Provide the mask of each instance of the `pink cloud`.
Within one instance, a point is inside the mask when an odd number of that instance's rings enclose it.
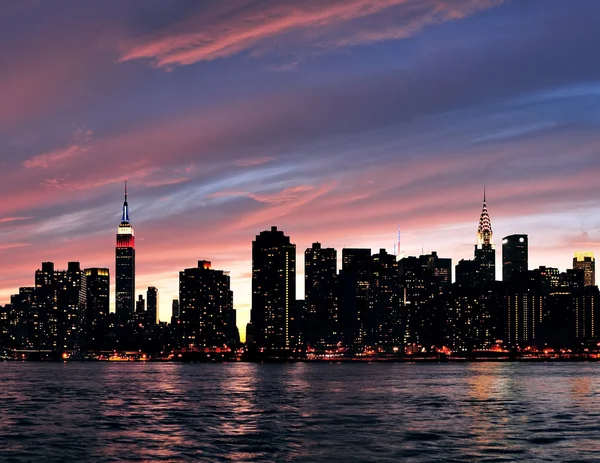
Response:
[[[85,149],[78,145],[72,145],[64,149],[55,150],[50,152],[41,154],[24,161],[24,166],[27,168],[47,168],[59,162],[73,157],[85,152]]]
[[[261,165],[269,162],[275,159],[274,157],[268,156],[260,156],[262,157],[253,158],[241,159],[236,161],[235,164],[239,167],[245,167]]]
[[[250,49],[257,56],[284,44],[301,45],[305,50],[309,46],[320,50],[331,49],[409,37],[428,25],[459,19],[499,4],[503,0],[468,0],[457,2],[445,0],[331,0],[310,3],[274,2],[259,9],[241,8],[219,15],[198,14],[166,29],[153,36],[134,39],[122,45],[121,62],[143,58],[152,59],[157,67],[170,69],[174,65],[185,65],[227,57]],[[374,19],[372,25],[360,21],[365,19]]]
[[[38,155],[24,161],[23,165],[27,168],[48,168],[68,159],[75,157],[86,152],[89,148],[85,145],[91,140],[93,134],[92,130],[88,129],[86,130],[78,130],[73,136],[75,143],[65,148],[55,150]]]
[[[35,218],[32,216],[24,216],[22,217],[4,217],[0,218],[0,223],[7,223],[11,222],[27,220]]]

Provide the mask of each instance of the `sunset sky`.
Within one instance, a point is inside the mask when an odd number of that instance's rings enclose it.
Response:
[[[561,1],[441,0],[233,0],[195,1],[139,0],[74,1],[10,0],[0,3],[0,261],[0,303],[6,303],[19,286],[30,286],[42,261],[53,261],[60,270],[72,259],[87,267],[109,267],[114,291],[114,244],[123,198],[123,181],[128,179],[130,214],[136,235],[138,294],[152,284],[160,289],[160,320],[170,320],[172,299],[178,295],[178,272],[202,259],[212,261],[214,269],[230,270],[241,335],[249,318],[251,291],[251,243],[257,233],[276,225],[290,236],[298,251],[298,298],[303,297],[303,251],[315,241],[337,248],[360,247],[393,251],[398,225],[402,232],[402,248],[409,256],[434,251],[451,259],[472,258],[485,183],[500,267],[502,236],[514,233],[529,233],[530,268],[545,265],[568,268],[575,250],[600,251],[600,2],[596,0]]]

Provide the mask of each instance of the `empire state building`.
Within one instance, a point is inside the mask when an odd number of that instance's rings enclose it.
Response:
[[[135,254],[134,231],[129,219],[129,215],[127,197],[127,184],[125,181],[125,196],[122,213],[122,217],[116,237],[116,305],[115,303],[117,320],[121,324],[128,324],[132,323],[134,318],[135,288]]]

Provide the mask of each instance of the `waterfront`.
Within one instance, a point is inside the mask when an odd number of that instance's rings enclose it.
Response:
[[[600,448],[596,438],[600,426],[600,371],[596,363],[527,364],[519,363],[423,364],[286,364],[36,363],[0,363],[0,461],[35,461],[375,461],[594,461]]]

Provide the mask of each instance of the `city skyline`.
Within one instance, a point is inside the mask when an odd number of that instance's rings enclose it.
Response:
[[[529,235],[529,265],[571,268],[574,251],[600,252],[598,121],[600,64],[593,57],[600,33],[594,20],[600,13],[598,2],[582,1],[574,8],[565,3],[480,1],[455,2],[351,0],[314,3],[299,11],[296,2],[248,4],[234,12],[214,2],[181,4],[166,14],[158,2],[147,2],[142,9],[66,2],[59,16],[51,5],[23,2],[1,6],[7,74],[0,85],[0,144],[3,175],[0,211],[0,303],[6,303],[19,286],[29,286],[40,263],[48,260],[65,269],[69,261],[79,261],[82,268],[109,268],[111,280],[111,307],[114,311],[114,232],[119,220],[123,181],[129,178],[131,214],[136,230],[136,298],[152,285],[160,291],[160,320],[170,320],[171,300],[177,296],[178,271],[204,259],[229,272],[241,335],[250,315],[251,237],[276,225],[297,244],[297,298],[304,295],[303,251],[316,242],[338,250],[355,247],[393,250],[399,225],[406,255],[435,252],[454,261],[472,258],[484,183],[496,244],[496,278],[501,274],[501,237],[520,233]],[[197,34],[209,30],[213,41],[207,45]],[[25,33],[30,40],[15,39]]]
[[[500,265],[496,265],[496,281],[509,281],[512,277],[504,274],[507,270],[507,263],[513,260],[512,250],[507,253],[508,243],[512,240],[516,243],[524,243],[525,253],[522,258],[524,264],[521,271],[550,268],[556,268],[559,272],[574,268],[584,269],[578,263],[585,257],[594,261],[594,251],[587,251],[576,250],[570,267],[560,268],[545,264],[536,265],[529,258],[528,234],[512,234],[501,238],[499,255],[494,254],[496,263],[500,259]],[[487,266],[485,256],[481,257],[482,245],[487,245],[495,250],[495,245],[492,221],[488,211],[486,191],[484,187],[481,215],[478,222],[475,244],[474,260],[470,260],[470,256],[464,256],[460,259],[447,258],[442,256],[444,260],[449,260],[449,283],[456,282],[458,265],[463,263],[480,266],[484,273],[489,273],[484,270]],[[143,289],[138,288],[132,293],[135,297],[131,300],[132,306],[119,316],[116,307],[117,290],[116,273],[114,282],[111,277],[109,289],[110,311],[117,314],[117,319],[133,321],[134,313],[139,311],[135,306],[136,302],[143,303],[142,310],[146,310],[146,301],[149,297],[150,292],[154,291],[154,305],[158,307],[158,313],[152,312],[148,304],[148,317],[157,321],[171,321],[173,316],[172,302],[179,299],[181,288],[181,270],[179,270],[179,287],[176,292],[177,297],[168,300],[169,308],[168,314],[161,318],[161,306],[158,302],[159,289],[151,285]],[[305,300],[305,253],[317,249],[321,249],[320,241],[315,241],[303,251],[292,244],[293,250],[294,269],[292,278],[295,291],[295,297],[289,304],[296,300]],[[130,223],[127,184],[125,180],[125,194],[117,236],[117,263],[123,246],[133,248],[133,227]],[[399,241],[392,245],[393,252],[385,248],[375,249],[363,246],[347,247],[341,248],[340,251],[367,250],[375,256],[374,251],[382,252],[399,262],[405,257],[418,258],[429,257],[432,253],[437,260],[439,253],[436,249],[426,250],[422,247],[421,253],[408,254],[403,250],[397,253],[396,245],[401,245]],[[271,226],[269,230],[262,230],[255,238],[267,236],[271,233],[286,238],[289,245],[290,238],[275,226]],[[236,325],[239,329],[242,342],[246,342],[246,330],[248,322],[252,322],[250,315],[247,320],[238,318]],[[337,248],[329,247],[328,250],[332,250],[338,254],[335,260],[336,266],[340,271],[343,267],[344,257],[343,252],[337,253]],[[37,280],[37,272],[43,271],[45,264],[54,265],[55,261],[43,261],[35,273]],[[593,276],[586,276],[586,284],[596,284]],[[199,266],[204,263],[206,268],[211,268],[210,261],[198,260]],[[126,264],[125,273],[133,271],[133,278],[135,282],[135,263],[132,270]],[[100,269],[93,267],[86,270],[103,271],[109,269]],[[28,290],[30,284],[25,284],[20,286]],[[237,310],[235,302],[232,306],[235,314]],[[81,264],[78,260],[67,264]],[[18,287],[10,295],[18,294]],[[230,271],[225,269],[228,281]],[[483,276],[484,280],[491,281],[488,276]],[[255,242],[253,240],[252,247],[254,255]],[[470,272],[465,267],[463,271]],[[129,317],[125,315],[130,310]],[[94,314],[98,309],[93,309]]]

